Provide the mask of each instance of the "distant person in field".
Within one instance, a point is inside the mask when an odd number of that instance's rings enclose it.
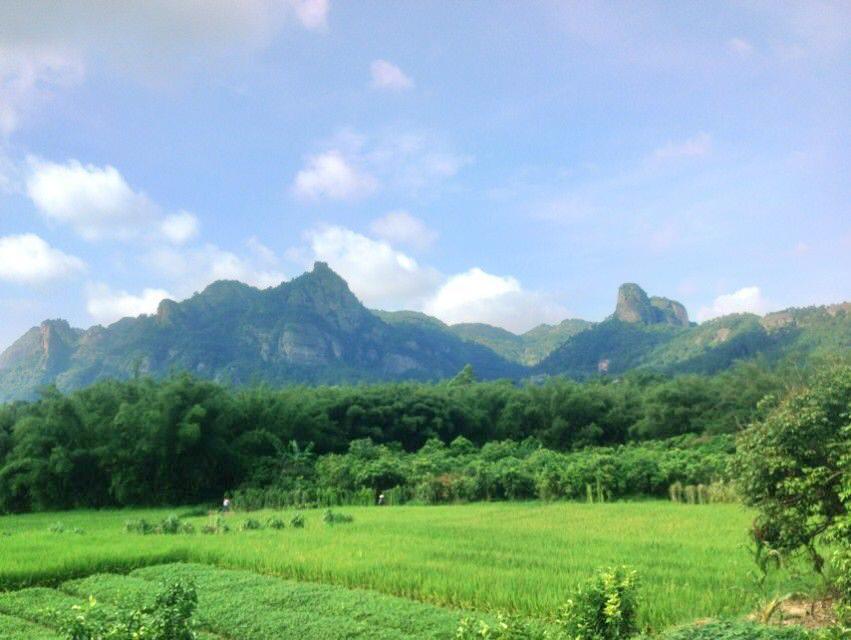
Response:
[[[231,508],[231,500],[227,497],[225,497],[222,504],[222,512],[225,513],[229,512]]]
[[[378,503],[377,501],[378,506],[380,506],[384,505],[384,503],[385,497],[383,493],[380,493],[378,497]]]

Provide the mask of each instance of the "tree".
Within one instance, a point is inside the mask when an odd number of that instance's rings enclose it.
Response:
[[[851,367],[841,366],[819,373],[810,386],[794,392],[741,434],[738,441],[738,451],[734,464],[740,490],[746,502],[760,510],[754,525],[754,536],[757,542],[788,554],[803,550],[807,552],[816,570],[821,572],[824,562],[815,545],[826,535],[846,545],[851,544],[849,476],[851,472]]]

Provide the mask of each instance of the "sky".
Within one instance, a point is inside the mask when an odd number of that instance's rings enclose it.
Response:
[[[236,279],[261,287],[277,285],[326,260],[370,308],[422,310],[447,322],[485,321],[517,332],[572,316],[598,321],[612,312],[620,283],[637,281],[647,292],[683,301],[693,319],[851,300],[851,4],[847,2],[583,2],[258,0],[153,0],[143,3],[0,2],[0,349],[44,319],[63,317],[80,328],[154,311],[161,298],[184,299],[216,279]]]

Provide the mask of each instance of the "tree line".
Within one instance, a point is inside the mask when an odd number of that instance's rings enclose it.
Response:
[[[710,436],[735,433],[759,415],[761,397],[782,391],[789,383],[790,373],[745,363],[719,375],[667,377],[644,373],[580,383],[560,378],[519,386],[506,382],[476,382],[470,369],[441,384],[400,383],[356,386],[232,388],[180,373],[158,380],[143,377],[127,381],[104,381],[66,395],[48,386],[36,401],[0,405],[0,512],[133,505],[187,504],[216,500],[235,488],[321,488],[345,491],[388,489],[398,485],[418,492],[429,477],[473,475],[471,465],[495,464],[491,458],[512,459],[526,468],[512,489],[511,480],[467,490],[465,497],[494,499],[539,496],[561,482],[554,494],[569,497],[585,489],[586,481],[544,480],[543,468],[565,467],[564,454],[588,449],[614,456],[621,446],[690,435]],[[357,481],[333,465],[360,465],[366,450],[389,477]],[[667,476],[645,491],[656,495],[673,476]],[[677,480],[703,482],[708,475],[693,474]],[[511,460],[496,475],[511,478]],[[531,466],[527,461],[549,458],[558,462]],[[628,487],[611,493],[645,493]],[[692,445],[667,447],[685,451]],[[445,462],[455,454],[454,466]]]

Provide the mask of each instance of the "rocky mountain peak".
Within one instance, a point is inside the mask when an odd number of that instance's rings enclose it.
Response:
[[[641,287],[634,283],[625,283],[619,287],[616,307],[613,317],[623,322],[632,323],[639,323],[647,325],[662,324],[687,327],[689,323],[687,311],[681,303],[667,298],[655,296],[650,298]]]

